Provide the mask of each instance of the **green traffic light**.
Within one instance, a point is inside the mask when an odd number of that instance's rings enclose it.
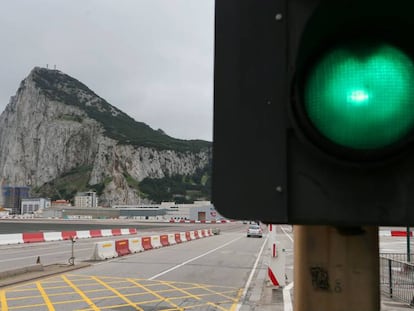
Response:
[[[314,66],[306,80],[304,91],[304,102],[307,115],[321,134],[336,144],[354,149],[366,150],[382,148],[397,142],[414,128],[414,63],[405,53],[393,46],[386,44],[377,44],[373,46],[354,45],[337,47],[326,54]]]

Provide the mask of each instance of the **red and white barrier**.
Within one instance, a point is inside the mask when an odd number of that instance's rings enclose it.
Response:
[[[94,251],[92,257],[93,260],[104,260],[106,259],[118,257],[118,254],[115,248],[115,242],[113,241],[105,241],[103,242],[96,242],[94,247]]]
[[[63,230],[62,235],[63,240],[66,240],[77,239],[77,232],[75,231],[64,231]]]
[[[158,236],[153,236],[149,237],[151,238],[151,244],[153,248],[158,248],[162,247],[161,240],[160,241],[160,236],[156,235]]]
[[[380,230],[379,232],[379,236],[386,237],[407,237],[407,231],[401,230]],[[411,237],[413,236],[413,232],[411,231],[410,230],[409,236]]]
[[[122,235],[130,235],[137,234],[137,230],[134,228],[124,229],[110,229],[88,230],[73,231],[51,232],[32,232],[9,234],[0,234],[0,245],[14,244],[25,243],[30,243],[47,242],[54,241],[69,240],[73,238],[76,239],[94,238],[101,237],[106,237]]]
[[[1,234],[0,237],[0,245],[17,244],[19,244],[24,243],[23,239],[23,235],[22,233],[19,233],[15,234]]]
[[[129,243],[128,239],[125,239],[121,240],[116,240],[115,243],[115,249],[118,255],[118,256],[122,256],[130,254],[131,252],[129,247]]]
[[[169,245],[173,245],[178,243],[177,242],[175,238],[175,234],[169,234],[167,235],[168,237],[168,241]]]
[[[61,232],[44,232],[44,237],[45,241],[59,241],[63,240]]]
[[[175,233],[174,236],[175,236],[175,240],[177,244],[180,243],[182,243],[181,236],[181,234],[179,233]]]
[[[80,239],[91,238],[90,231],[88,230],[85,230],[81,231],[76,231],[76,235],[78,239]]]
[[[30,243],[43,242],[45,241],[43,232],[32,232],[28,233],[23,233],[23,239],[24,243]]]
[[[121,235],[121,229],[111,229],[112,235],[113,236],[117,236]]]
[[[141,237],[136,237],[134,238],[129,238],[129,248],[131,252],[131,253],[135,253],[144,251],[143,244],[142,246],[142,241]]]
[[[286,285],[285,276],[285,269],[286,259],[285,250],[281,242],[277,241],[276,230],[276,226],[273,224],[268,224],[268,243],[270,250],[270,257],[268,269],[268,280],[272,286],[277,287],[283,287]]]
[[[180,233],[180,238],[181,242],[187,242],[188,241],[186,236],[186,232],[180,232],[179,235]]]
[[[151,237],[142,237],[142,248],[143,246],[144,250],[148,250],[153,249],[153,247],[151,241]]]
[[[170,244],[168,239],[168,235],[166,233],[165,235],[161,235],[159,236],[160,242],[163,247],[165,246],[169,246]]]
[[[204,237],[203,232],[203,230],[197,230],[196,232],[198,236],[198,238],[200,238]]]
[[[92,260],[102,260],[127,255],[131,253],[136,253],[149,250],[156,248],[159,248],[176,244],[181,243],[187,239],[187,235],[190,236],[193,232],[194,237],[199,234],[197,229],[196,231],[183,232],[150,236],[142,237],[138,237],[120,240],[95,243],[94,252],[92,256]],[[211,229],[209,230],[202,230],[202,236],[209,236],[208,233],[213,231]]]
[[[178,220],[174,219],[170,219],[169,222],[172,223],[183,223],[192,224],[196,223],[209,224],[223,224],[233,222],[230,220],[223,219],[221,220],[184,220],[182,219]]]
[[[91,239],[92,238],[102,237],[102,230],[90,230]]]
[[[102,229],[101,231],[102,237],[107,237],[112,236],[112,230],[110,229]]]

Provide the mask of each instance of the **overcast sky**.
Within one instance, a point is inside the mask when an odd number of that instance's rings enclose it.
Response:
[[[17,0],[3,0],[0,12],[0,112],[4,110],[11,96],[15,94],[20,83],[35,66],[56,68],[84,83],[97,94],[138,121],[143,121],[155,129],[162,128],[168,135],[178,138],[212,140],[214,7],[214,0]]]

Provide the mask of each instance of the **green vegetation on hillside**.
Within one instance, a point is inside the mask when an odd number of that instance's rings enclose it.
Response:
[[[190,176],[178,175],[174,175],[170,177],[166,177],[159,179],[154,179],[146,178],[139,183],[139,190],[150,200],[159,203],[163,201],[174,201],[177,203],[191,203],[197,200],[211,200],[211,175],[210,166],[202,170],[200,168],[194,175]]]
[[[206,141],[198,140],[183,140],[173,138],[167,135],[161,130],[155,130],[143,122],[138,122],[104,100],[97,95],[85,85],[73,78],[56,70],[37,68],[33,78],[38,87],[51,99],[70,105],[76,106],[84,110],[89,117],[101,123],[105,130],[106,135],[116,140],[121,144],[128,144],[136,146],[143,146],[161,150],[173,150],[181,152],[197,152],[211,147],[211,143]],[[86,105],[86,99],[78,94],[81,92],[88,94],[87,95],[92,96],[95,100]]]
[[[80,166],[68,172],[63,174],[58,178],[49,182],[38,188],[32,189],[32,196],[36,196],[48,197],[53,200],[62,199],[69,200],[73,200],[75,194],[79,191],[84,191],[89,190],[88,181],[89,181],[92,168],[91,166]]]

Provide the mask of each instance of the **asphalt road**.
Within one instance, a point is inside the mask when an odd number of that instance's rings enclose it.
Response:
[[[72,221],[63,223],[54,223],[37,221],[23,222],[21,221],[12,223],[4,222],[0,223],[0,228],[5,225],[10,226],[14,229],[14,232],[6,231],[8,233],[13,233],[46,231],[83,230],[112,228],[137,228],[138,232],[137,235],[95,238],[91,239],[77,239],[73,246],[74,248],[75,262],[87,261],[91,259],[95,243],[99,241],[117,240],[124,239],[136,236],[144,236],[157,235],[163,233],[173,233],[177,232],[211,228],[212,224],[182,224],[156,223],[139,223],[135,222],[111,223],[103,222],[101,223]],[[38,257],[43,265],[59,263],[68,263],[68,259],[72,256],[72,242],[68,240],[54,242],[25,244],[19,245],[0,245],[0,271],[6,271],[12,269],[29,266],[37,262]],[[217,225],[225,231],[230,232],[244,232],[246,226],[239,223],[233,224]]]
[[[194,310],[236,310],[245,311],[290,310],[284,298],[285,291],[290,298],[293,290],[276,291],[266,286],[266,271],[269,258],[269,251],[264,245],[265,239],[249,238],[245,236],[246,225],[239,223],[220,225],[223,234],[212,237],[101,262],[90,262],[92,266],[52,277],[9,288],[5,291],[0,291],[0,303],[8,302],[8,308],[3,310],[17,310],[23,308],[29,310],[101,310],[105,309],[118,310],[179,310],[184,307]],[[50,262],[57,261],[65,262],[70,254],[70,241],[0,247],[0,267],[9,266],[15,268],[23,257],[29,257],[31,262],[40,252],[42,261],[49,262],[48,253],[50,253]],[[293,281],[293,236],[289,226],[278,226],[278,236],[285,244],[287,259],[286,263],[287,285]],[[139,235],[147,235],[161,233],[200,229],[200,224],[190,225],[153,224],[139,229]],[[380,237],[380,252],[403,252],[406,248],[406,238]],[[77,240],[75,247],[75,254],[78,262],[88,261],[92,253],[90,248],[97,239]],[[402,310],[403,306],[385,298],[382,302],[382,310]],[[111,227],[115,229],[114,224],[107,224]],[[123,223],[119,227],[128,227]]]
[[[196,310],[235,310],[244,292],[244,288],[249,277],[256,269],[263,269],[262,265],[258,265],[258,256],[265,247],[266,238],[246,238],[245,225],[237,223],[220,226],[222,234],[189,242],[126,256],[111,260],[95,263],[89,267],[52,277],[9,288],[0,293],[0,302],[10,310],[24,308],[30,310],[99,310],[107,308],[113,310],[180,310],[184,307]],[[33,254],[35,249],[43,250],[43,259],[47,252],[59,252],[52,249],[64,243],[41,243],[21,246],[11,249],[0,251],[4,255],[10,253],[9,259],[21,257],[19,252],[28,247]],[[78,249],[88,248],[87,241],[79,241]],[[183,231],[183,228],[176,227],[177,231]],[[259,256],[261,262],[264,256]]]

